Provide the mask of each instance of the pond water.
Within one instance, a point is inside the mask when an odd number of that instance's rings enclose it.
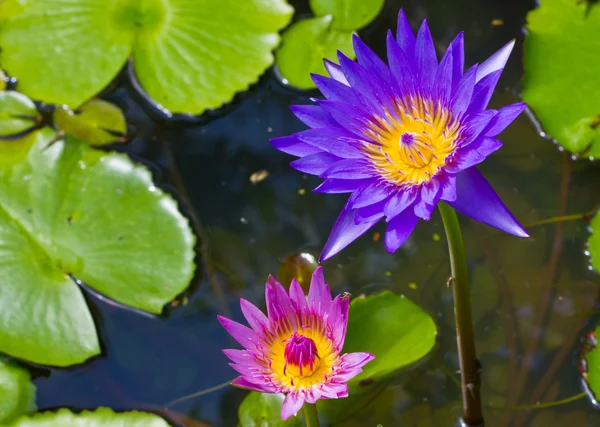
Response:
[[[39,409],[66,407],[161,410],[167,403],[188,394],[220,385],[236,377],[220,349],[234,346],[215,318],[218,313],[240,320],[239,297],[261,304],[267,274],[276,273],[285,257],[302,253],[317,256],[346,198],[311,193],[319,180],[297,173],[287,165],[293,159],[269,146],[268,139],[304,129],[289,110],[289,104],[306,103],[317,93],[301,93],[280,85],[271,70],[250,90],[214,117],[201,123],[168,123],[152,120],[127,84],[120,84],[107,96],[121,105],[136,128],[136,137],[122,150],[150,166],[159,185],[179,198],[183,212],[196,218],[207,257],[198,259],[199,270],[186,298],[173,304],[160,319],[126,309],[88,293],[103,345],[103,355],[79,367],[36,371]],[[549,218],[588,212],[598,203],[599,164],[572,160],[540,136],[524,114],[500,137],[506,145],[479,168],[530,232],[531,239],[518,239],[462,218],[470,268],[478,350],[483,367],[483,399],[488,426],[600,426],[600,412],[586,399],[547,409],[508,411],[501,408],[560,400],[583,392],[576,360],[581,337],[593,327],[599,277],[589,270],[584,250],[588,234],[586,218],[566,222],[536,223]],[[446,427],[454,425],[461,410],[451,292],[446,286],[450,270],[440,217],[436,212],[430,222],[420,222],[409,241],[394,256],[386,253],[378,227],[323,266],[334,293],[348,291],[355,295],[388,288],[411,299],[431,313],[439,327],[438,345],[428,360],[401,374],[384,390],[361,404],[338,425]],[[383,56],[386,29],[395,28],[398,9],[404,7],[413,27],[426,17],[440,51],[444,49],[460,29],[465,31],[467,65],[482,60],[514,37],[518,42],[492,101],[492,108],[517,101],[522,70],[520,62],[525,14],[535,4],[515,0],[389,1],[376,21],[360,32],[365,42]],[[187,425],[235,426],[244,391],[225,386],[209,393],[170,406],[171,411],[188,417]],[[269,172],[265,180],[252,184],[250,175],[263,170]],[[296,17],[308,11],[307,2],[295,1]]]

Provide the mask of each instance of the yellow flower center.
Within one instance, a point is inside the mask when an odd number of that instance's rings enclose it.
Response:
[[[333,375],[333,369],[339,362],[339,353],[336,349],[333,342],[327,335],[323,323],[311,315],[303,324],[308,326],[303,326],[300,331],[294,331],[287,329],[280,331],[277,337],[270,343],[268,355],[273,380],[285,389],[292,390],[309,389],[314,386],[324,382]]]
[[[448,159],[455,151],[460,129],[460,123],[452,117],[451,112],[439,103],[435,103],[430,100],[425,100],[418,96],[396,102],[395,115],[388,113],[386,118],[377,117],[370,124],[366,136],[376,144],[366,144],[363,149],[376,169],[384,179],[399,186],[408,185],[418,185],[429,182],[446,164]]]

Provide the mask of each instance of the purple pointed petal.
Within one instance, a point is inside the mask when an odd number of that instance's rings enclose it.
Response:
[[[498,110],[496,116],[493,118],[484,132],[485,136],[494,137],[500,134],[509,124],[513,122],[516,118],[526,107],[525,103],[521,102],[503,107]]]
[[[349,86],[349,84],[340,66],[337,64],[327,59],[324,59],[324,66],[326,70],[332,78],[339,82]]]
[[[273,393],[277,392],[276,388],[265,382],[260,384],[256,384],[252,382],[250,382],[247,378],[243,377],[238,377],[231,382],[232,385],[242,388],[256,391],[260,392]]]
[[[461,31],[452,42],[453,63],[452,82],[453,94],[456,87],[457,87],[463,74],[464,70],[464,33]]]
[[[490,155],[502,146],[502,142],[494,138],[481,137],[456,153],[452,162],[445,167],[446,171],[452,173],[456,173],[470,168],[482,162]]]
[[[441,60],[436,72],[434,81],[435,85],[434,96],[444,102],[448,102],[452,94],[453,63],[453,45],[451,44]]]
[[[435,205],[439,199],[438,195],[440,191],[440,183],[438,179],[433,179],[428,183],[422,186],[421,195],[421,200],[430,205]]]
[[[489,74],[496,71],[503,70],[515,44],[515,39],[508,43],[498,51],[485,61],[479,65],[477,72],[476,81],[480,80]]]
[[[379,83],[378,79],[374,79],[364,68],[357,63],[338,51],[338,57],[342,68],[352,88],[356,95],[361,101],[363,105],[368,111],[381,117],[385,117],[384,105],[390,102],[384,98],[388,97],[385,91]]]
[[[529,235],[525,230],[517,221],[507,208],[487,181],[475,167],[463,171],[457,175],[457,197],[456,201],[447,203],[453,208],[459,212],[475,220],[518,237],[528,237]]]
[[[306,302],[306,297],[302,288],[298,281],[294,278],[291,282],[289,292],[290,298],[295,305],[297,312],[300,313],[304,312],[308,307],[307,300]]]
[[[486,110],[470,118],[467,125],[466,130],[464,133],[463,140],[459,144],[459,149],[468,145],[479,138],[482,133],[489,125],[498,112],[494,110]]]
[[[343,159],[326,152],[320,152],[322,153],[312,154],[289,163],[291,167],[301,172],[319,176],[330,167]]]
[[[407,19],[403,9],[401,9],[399,13],[398,19],[397,36],[397,42],[404,52],[411,56],[412,56],[415,50],[415,37],[413,32]]]
[[[287,154],[294,155],[294,156],[303,157],[308,155],[320,153],[322,150],[314,146],[308,144],[299,140],[297,134],[293,135],[275,138],[270,140],[270,143],[277,149]]]
[[[369,73],[376,78],[380,79],[385,84],[389,85],[391,78],[390,70],[380,58],[356,35],[352,35],[354,50],[359,64]]]
[[[414,214],[421,218],[425,220],[429,220],[434,209],[436,205],[427,203],[423,198],[423,193],[421,190],[417,195],[413,209]]]
[[[282,419],[285,420],[291,416],[295,416],[299,412],[302,407],[304,403],[304,397],[297,392],[289,392],[286,396],[282,405],[281,416]]]
[[[312,128],[342,128],[333,118],[330,114],[323,110],[322,106],[316,105],[291,105],[290,108],[296,117],[308,126]]]
[[[417,34],[415,49],[415,58],[417,65],[418,75],[422,88],[427,89],[431,87],[437,70],[437,60],[436,53],[431,34],[429,30],[427,20],[424,20]]]
[[[388,200],[388,202],[384,208],[384,213],[387,218],[388,223],[393,217],[399,214],[411,205],[415,201],[416,197],[416,192],[411,189],[401,189],[393,196]]]
[[[353,159],[344,159],[336,162],[319,175],[322,178],[352,179],[359,179],[370,178],[372,174],[365,161]]]
[[[357,209],[355,217],[355,224],[369,223],[375,220],[381,219],[384,215],[383,211],[386,204],[388,200],[382,200],[382,201]]]
[[[344,207],[337,220],[331,232],[320,256],[320,263],[330,258],[335,255],[375,225],[375,224],[381,217],[371,222],[357,225],[356,226],[354,218],[356,214],[356,210],[347,209],[347,207]]]
[[[492,96],[493,92],[500,77],[502,71],[496,71],[487,75],[478,82],[475,85],[470,105],[467,110],[467,114],[476,114],[484,110],[487,106]]]
[[[390,32],[388,32],[387,41],[387,55],[390,68],[397,90],[400,94],[413,92],[416,85],[416,78],[412,63],[404,51],[400,47]]]
[[[317,193],[329,193],[333,194],[338,193],[345,193],[352,192],[368,184],[373,180],[369,178],[360,180],[355,180],[337,179],[333,178],[331,179],[327,179],[321,184],[316,188],[313,191]]]
[[[258,333],[262,334],[266,331],[270,330],[270,323],[268,319],[261,310],[260,310],[254,305],[248,301],[242,298],[240,301],[240,306],[243,314],[251,328]]]
[[[319,105],[332,116],[337,123],[346,129],[354,133],[358,136],[362,136],[365,135],[365,131],[369,129],[369,124],[366,118],[368,114],[357,106],[345,104],[340,102],[325,100],[319,100]]]
[[[365,143],[357,138],[347,130],[324,128],[322,129],[310,129],[300,133],[296,134],[297,138],[304,142],[313,146],[322,151],[328,152],[342,158],[350,158],[359,159],[365,157],[359,147]]]
[[[477,70],[477,64],[468,70],[463,76],[459,82],[452,100],[452,115],[459,118],[468,108],[471,100],[475,82],[475,77]]]
[[[457,196],[456,193],[456,175],[450,174],[446,174],[440,179],[441,185],[441,200],[448,201],[455,201]]]
[[[222,316],[216,316],[223,327],[239,344],[248,349],[252,351],[257,351],[258,347],[257,346],[260,341],[259,335],[253,330],[239,323],[226,318]]]
[[[376,181],[355,191],[350,197],[348,201],[348,206],[352,209],[365,207],[381,201],[390,197],[392,191],[388,186]]]
[[[393,253],[406,241],[414,229],[419,219],[411,209],[406,209],[391,220],[388,225],[385,235],[385,245],[388,252]]]
[[[351,87],[340,82],[334,79],[319,75],[312,74],[312,79],[319,90],[325,98],[334,101],[347,103],[353,105],[360,105],[361,102]]]
[[[322,267],[318,267],[313,273],[308,295],[308,304],[309,308],[320,314],[326,312],[332,302],[331,293],[329,287],[326,283],[323,274]]]

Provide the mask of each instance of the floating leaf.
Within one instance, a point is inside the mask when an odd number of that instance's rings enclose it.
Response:
[[[344,31],[351,31],[360,29],[370,23],[380,13],[386,0],[310,0],[310,6],[316,16],[330,15],[333,17],[332,28]]]
[[[524,62],[525,72],[523,98],[532,108],[541,122],[544,129],[569,151],[592,157],[600,157],[600,86],[598,78],[600,63],[600,10],[595,6],[586,17],[584,3],[568,0],[544,0],[539,7],[528,14],[527,36],[525,41]]]
[[[107,154],[76,140],[60,141],[46,148],[52,133],[49,129],[38,133],[37,139],[22,162],[0,168],[0,250],[3,262],[0,266],[0,351],[38,363],[63,366],[81,362],[100,351],[93,321],[80,289],[70,278],[71,274],[106,296],[127,305],[159,314],[164,305],[187,287],[194,270],[194,237],[185,218],[178,212],[176,202],[154,186],[149,171],[140,166],[136,166],[124,155],[115,153]]]
[[[1,70],[0,71],[0,91],[4,91],[6,89],[7,85],[7,77],[5,73]]]
[[[92,145],[101,146],[120,141],[124,137],[127,132],[127,127],[125,118],[120,108],[113,104],[100,99],[93,99],[80,107],[73,111],[67,108],[58,108],[54,111],[53,118],[56,125],[62,130],[80,140],[87,142]]]
[[[130,427],[169,427],[169,425],[165,420],[158,416],[153,414],[135,411],[130,412],[116,413],[108,408],[100,408],[93,411],[86,411],[76,414],[67,409],[61,409],[56,412],[45,412],[39,413],[29,416],[23,416],[8,425],[11,427],[54,427],[58,426],[63,427]]]
[[[263,393],[252,391],[246,397],[241,404],[238,411],[239,420],[241,427],[271,426],[269,427],[288,427],[295,426],[299,427],[304,425],[302,411],[295,417],[291,417],[284,421],[281,418],[281,413],[282,403],[284,398],[284,394],[275,394]]]
[[[378,380],[421,359],[430,352],[436,341],[437,329],[433,319],[417,305],[405,297],[396,295],[388,291],[365,297],[352,299],[349,315],[348,330],[343,352],[347,353],[356,352],[368,352],[375,355],[375,359],[363,367],[363,372],[350,381],[350,385],[355,385],[364,380]]]
[[[143,89],[159,104],[170,111],[198,114],[210,108],[215,108],[230,100],[236,92],[246,89],[273,63],[272,51],[279,42],[278,31],[288,23],[294,10],[283,0],[143,0],[139,1],[123,0],[29,0],[23,6],[23,10],[5,21],[0,34],[0,59],[5,69],[19,80],[19,90],[31,97],[48,103],[65,104],[74,109],[101,91],[124,66],[128,57],[132,56],[135,73]]]
[[[14,91],[0,91],[0,137],[9,138],[17,136],[24,131],[31,128],[36,124],[39,114],[35,105],[29,98],[22,94]]]
[[[591,223],[591,227],[592,233],[589,238],[588,245],[588,250],[590,254],[592,267],[597,271],[600,272],[600,214],[596,214]]]
[[[0,356],[0,423],[4,425],[6,423],[26,412],[35,410],[35,399],[36,389],[30,382],[30,376],[28,371],[22,368],[15,363],[7,360],[2,356]]]
[[[322,17],[301,20],[295,23],[287,29],[283,35],[282,45],[276,52],[277,67],[282,79],[293,86],[304,89],[316,88],[310,76],[311,73],[322,74],[327,74],[323,64],[323,58],[336,59],[338,49],[351,58],[355,57],[352,44],[352,33],[339,31],[332,28],[332,18],[330,14]]]

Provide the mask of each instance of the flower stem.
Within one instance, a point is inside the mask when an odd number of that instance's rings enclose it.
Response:
[[[441,214],[447,238],[452,275],[450,282],[453,290],[455,319],[457,334],[458,353],[461,377],[463,405],[464,412],[462,422],[469,427],[483,426],[484,422],[482,414],[480,393],[481,371],[481,365],[477,358],[471,309],[468,274],[462,236],[457,216],[454,210],[441,201],[438,205]]]
[[[304,403],[303,410],[305,421],[307,427],[319,427],[319,420],[316,405],[312,404]]]

